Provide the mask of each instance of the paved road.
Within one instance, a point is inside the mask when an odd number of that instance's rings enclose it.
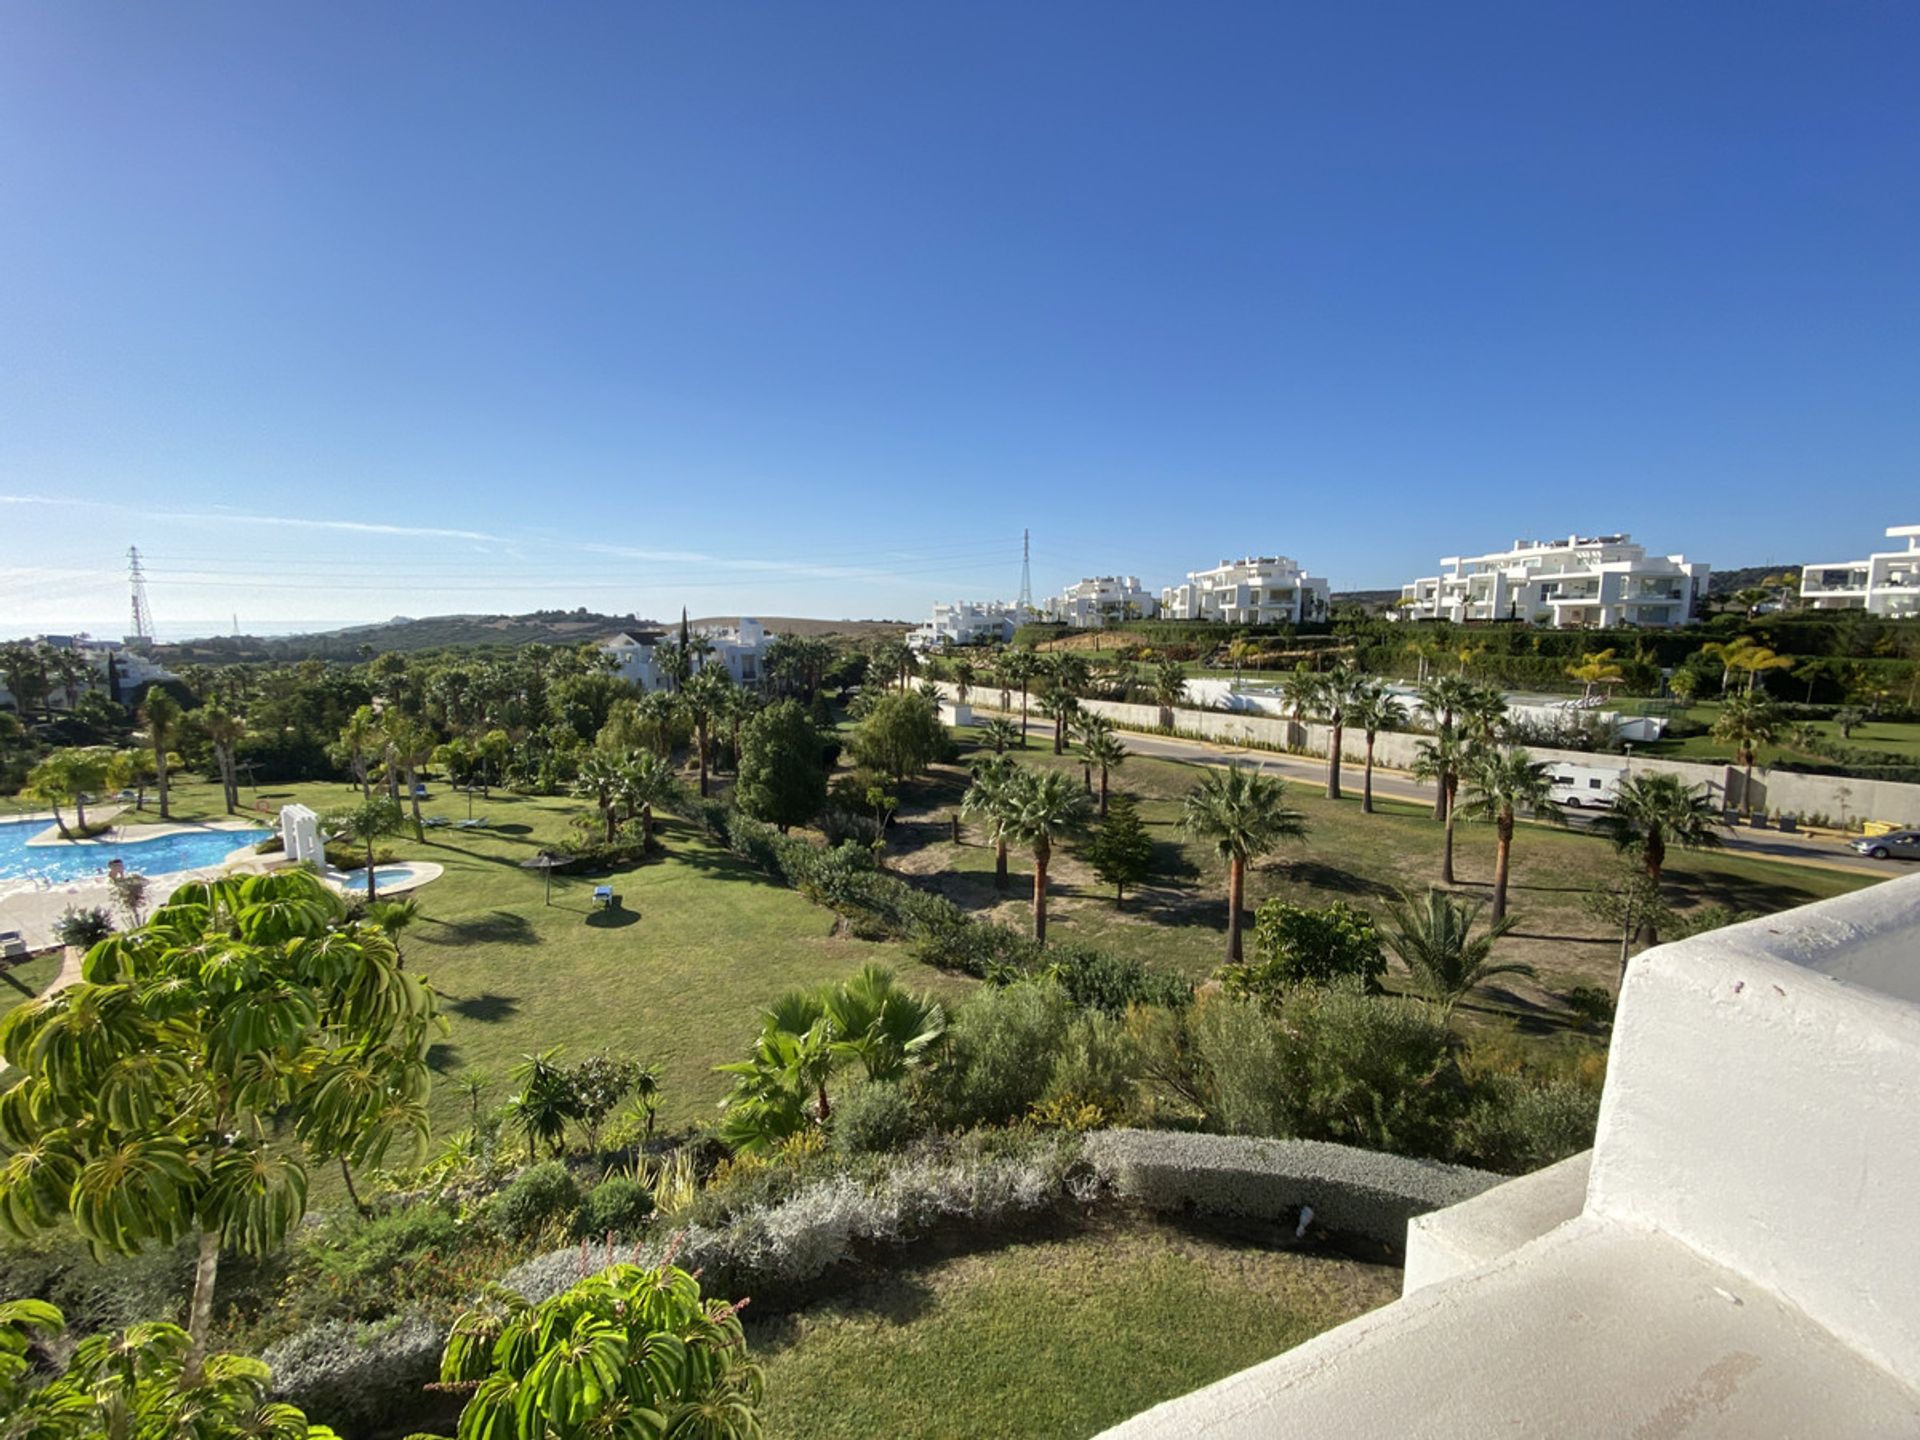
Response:
[[[1138,754],[1202,764],[1248,764],[1263,772],[1324,787],[1327,763],[1322,759],[1128,731],[1123,732],[1127,749]],[[1722,832],[1722,848],[1730,853],[1887,878],[1906,872],[1899,861],[1876,862],[1851,850],[1838,839],[1738,830]],[[1376,769],[1373,788],[1375,796],[1430,805],[1434,798],[1433,784],[1416,780],[1402,772]],[[1361,767],[1351,761],[1343,767],[1343,793],[1359,795]],[[1029,720],[1029,734],[1037,741],[1052,744],[1052,722],[1035,716]],[[1591,826],[1594,816],[1567,811],[1570,823],[1576,828]]]

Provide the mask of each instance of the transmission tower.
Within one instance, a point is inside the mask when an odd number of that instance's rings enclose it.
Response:
[[[1030,559],[1030,530],[1023,530],[1023,558],[1021,584],[1018,602],[1018,608],[1023,611],[1031,611],[1033,607],[1031,588]]]
[[[125,638],[131,645],[151,645],[154,639],[151,614],[140,554],[136,545],[128,550],[131,603],[132,633]]]

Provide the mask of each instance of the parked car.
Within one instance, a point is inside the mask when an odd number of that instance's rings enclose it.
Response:
[[[1873,859],[1901,858],[1906,859],[1920,859],[1920,830],[1907,829],[1863,837],[1849,842],[1852,849]]]

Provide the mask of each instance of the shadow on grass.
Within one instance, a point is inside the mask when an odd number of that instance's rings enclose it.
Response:
[[[1396,898],[1398,892],[1391,886],[1315,859],[1298,859],[1282,857],[1271,868],[1291,882],[1334,893],[1384,899]]]
[[[427,924],[437,927],[437,932],[422,934],[431,943],[460,944],[495,943],[529,945],[538,944],[537,932],[524,914],[504,909],[495,910],[464,920],[449,922],[423,916]]]
[[[482,1023],[498,1023],[514,1017],[518,1014],[520,1003],[518,997],[494,992],[483,992],[475,996],[445,999],[444,1009],[462,1018]]]
[[[1717,904],[1732,910],[1767,913],[1808,903],[1822,897],[1798,885],[1768,880],[1758,880],[1726,873],[1692,874],[1669,868],[1662,877],[1669,889],[1669,897],[1686,903]]]
[[[513,823],[487,827],[488,833],[501,836],[520,836],[532,833],[532,826],[522,823]]]
[[[641,917],[638,911],[622,908],[595,909],[586,916],[585,923],[590,927],[598,929],[622,929],[637,923]]]
[[[459,1046],[444,1042],[434,1042],[429,1048],[426,1059],[427,1066],[436,1073],[445,1074],[458,1064]]]

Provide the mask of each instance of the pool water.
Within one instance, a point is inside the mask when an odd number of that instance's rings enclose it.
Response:
[[[87,841],[57,846],[28,846],[28,839],[50,828],[47,820],[0,821],[0,883],[38,878],[56,884],[104,877],[111,859],[120,858],[128,871],[152,876],[217,865],[234,851],[271,833],[263,829],[184,832],[140,840]]]
[[[376,868],[374,872],[378,889],[382,890],[412,881],[416,875],[414,868],[407,865],[383,865]],[[338,882],[344,890],[353,893],[363,893],[367,890],[366,871],[362,869],[346,873]]]

